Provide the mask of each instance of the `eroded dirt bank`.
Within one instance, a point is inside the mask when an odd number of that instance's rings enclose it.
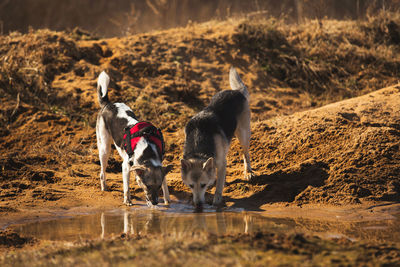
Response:
[[[188,119],[206,105],[215,92],[228,88],[228,70],[231,64],[237,67],[251,93],[252,128],[251,155],[257,177],[250,185],[242,179],[242,169],[238,143],[234,139],[228,161],[228,178],[224,195],[228,204],[259,210],[270,204],[327,204],[342,205],[381,201],[398,201],[400,189],[398,180],[399,168],[399,86],[394,86],[359,97],[317,108],[327,103],[373,91],[387,84],[395,84],[400,64],[396,44],[398,13],[390,19],[381,15],[363,23],[326,21],[321,26],[312,21],[304,25],[287,27],[276,21],[240,21],[212,22],[164,31],[119,38],[96,40],[78,31],[69,34],[47,31],[38,31],[23,35],[16,33],[1,37],[1,142],[0,213],[14,215],[26,210],[49,208],[63,209],[78,206],[98,207],[121,205],[120,158],[115,152],[108,169],[111,192],[100,192],[98,178],[99,167],[94,127],[97,108],[95,86],[98,73],[104,69],[111,75],[110,99],[129,104],[140,119],[152,121],[163,129],[166,140],[165,164],[172,163],[177,167],[167,177],[171,193],[177,199],[189,199],[188,190],[180,183],[178,162],[182,152],[184,126]],[[137,186],[133,185],[133,196],[139,199],[143,197]]]

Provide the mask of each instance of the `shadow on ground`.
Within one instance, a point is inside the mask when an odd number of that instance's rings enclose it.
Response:
[[[324,186],[325,180],[330,176],[328,175],[329,167],[325,162],[316,161],[318,162],[306,163],[302,163],[297,169],[292,169],[280,170],[271,174],[264,174],[257,176],[249,183],[241,179],[237,179],[227,184],[228,191],[233,190],[237,190],[248,191],[252,190],[257,191],[248,197],[238,198],[229,198],[225,197],[226,201],[231,201],[234,203],[233,207],[241,207],[252,210],[260,210],[261,205],[282,202],[290,203],[294,201],[297,195],[304,191],[308,186],[317,187]]]

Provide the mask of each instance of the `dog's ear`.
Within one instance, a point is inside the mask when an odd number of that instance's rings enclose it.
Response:
[[[147,170],[148,169],[144,166],[140,166],[141,165],[137,166],[134,166],[130,169],[133,170],[134,170],[139,177],[143,177],[145,173]]]
[[[162,167],[163,174],[165,175],[173,169],[173,165],[166,165],[168,166]]]
[[[207,172],[211,172],[213,169],[214,165],[214,161],[212,157],[210,157],[203,165],[203,171]]]
[[[183,159],[181,159],[181,168],[183,172],[188,172],[188,171],[191,167],[191,162],[187,160]]]

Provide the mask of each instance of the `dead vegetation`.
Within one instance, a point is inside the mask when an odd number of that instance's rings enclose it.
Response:
[[[398,13],[382,13],[363,22],[335,21],[312,22],[296,27],[283,25],[274,19],[262,22],[244,22],[239,25],[233,38],[242,51],[258,61],[260,66],[265,72],[278,86],[294,88],[307,92],[314,96],[329,99],[328,101],[337,100],[354,96],[373,90],[372,83],[375,88],[384,87],[389,79],[395,84],[400,70],[400,62],[398,57],[400,40],[400,18]]]

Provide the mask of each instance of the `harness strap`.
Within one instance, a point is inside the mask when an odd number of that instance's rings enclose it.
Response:
[[[130,158],[133,154],[133,152],[131,144],[131,136],[130,132],[131,128],[127,127],[125,128],[124,141],[125,139],[124,147],[126,151]]]
[[[129,156],[133,155],[136,144],[132,145],[132,139],[138,138],[143,136],[147,141],[155,144],[162,159],[165,151],[165,144],[163,136],[161,130],[153,125],[147,122],[140,122],[129,128],[129,127],[125,128],[124,141],[125,139],[124,147]],[[135,126],[139,127],[144,124],[144,127],[137,131],[134,130]]]

